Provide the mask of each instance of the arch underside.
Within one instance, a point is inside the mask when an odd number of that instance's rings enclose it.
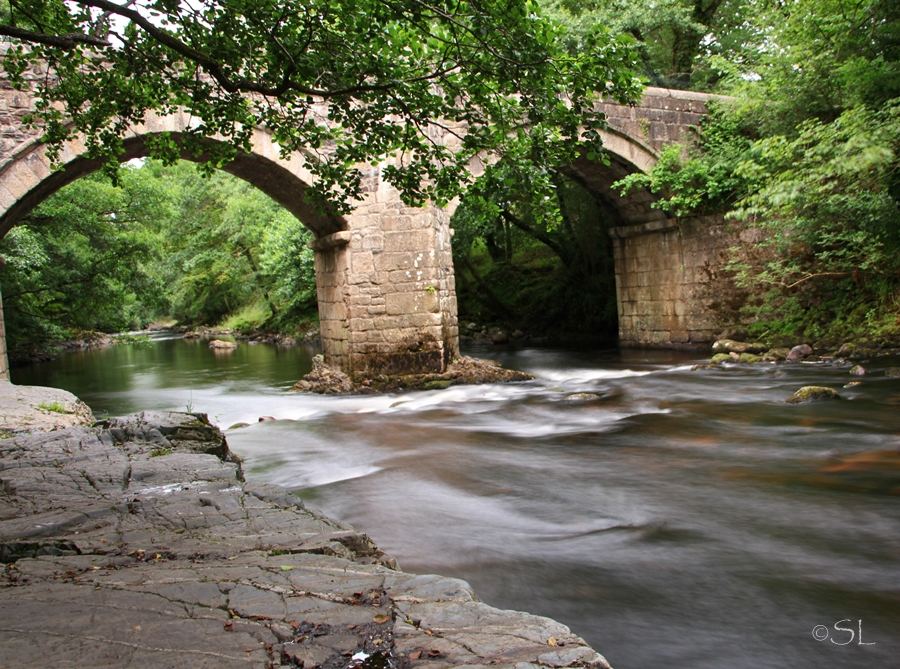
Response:
[[[286,165],[267,156],[239,151],[234,160],[223,167],[223,170],[250,183],[284,207],[320,238],[348,228],[344,217],[324,214],[304,197],[310,185]],[[31,150],[22,154],[0,174],[0,178],[29,186],[18,193],[15,202],[5,210],[0,218],[0,238],[42,202],[66,185],[101,168],[102,160],[86,158],[77,154],[69,159],[60,170],[50,170],[45,154],[46,146],[37,142]],[[145,138],[158,133],[147,132],[125,139],[120,162],[146,157],[148,153]],[[194,162],[201,162],[206,158],[183,151],[181,158]],[[180,134],[167,131],[172,139],[179,140]]]
[[[612,185],[630,174],[647,171],[657,164],[657,156],[653,151],[623,133],[615,132],[605,132],[603,138],[609,161],[609,165],[597,160],[589,160],[584,154],[562,171],[586,189],[609,217],[609,223],[615,227],[637,225],[668,219],[668,214],[651,206],[661,198],[642,188],[636,189],[623,197]]]

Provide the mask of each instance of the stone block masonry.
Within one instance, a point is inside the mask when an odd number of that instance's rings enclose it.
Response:
[[[620,344],[624,346],[675,348],[706,348],[726,324],[736,322],[738,309],[744,298],[744,293],[736,287],[731,277],[724,269],[731,248],[739,244],[739,238],[726,224],[720,215],[656,221],[644,225],[613,228],[610,232],[614,244]]]
[[[380,182],[346,219],[348,230],[332,245],[314,242],[321,328],[326,360],[356,378],[377,376],[444,372],[450,360],[458,356],[458,329],[448,213],[432,206],[413,208],[403,204],[396,190]]]

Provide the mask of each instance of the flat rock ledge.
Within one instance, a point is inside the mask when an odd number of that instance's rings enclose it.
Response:
[[[0,666],[37,669],[60,664],[92,668],[181,667],[220,669],[258,667],[397,669],[465,667],[530,669],[572,667],[608,668],[606,661],[561,623],[529,614],[495,609],[480,602],[467,583],[442,576],[406,574],[364,534],[308,508],[282,487],[245,483],[238,460],[228,450],[223,435],[200,414],[147,412],[106,421],[95,427],[76,427],[9,436],[0,445]]]
[[[73,394],[59,389],[35,386],[17,386],[5,380],[0,380],[0,436],[35,430],[41,431],[81,425],[92,425],[95,420],[90,408]]]
[[[357,378],[352,378],[343,372],[326,364],[322,355],[316,355],[313,359],[313,370],[293,386],[293,390],[298,391],[325,394],[366,394],[392,392],[403,390],[435,390],[442,389],[455,385],[467,385],[527,381],[535,378],[533,375],[519,371],[506,369],[494,361],[463,356],[448,365],[446,371],[442,373],[399,375],[362,375]]]

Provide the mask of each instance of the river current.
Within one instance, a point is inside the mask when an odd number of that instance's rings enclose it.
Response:
[[[287,392],[310,367],[312,349],[243,344],[232,353],[213,352],[202,342],[160,338],[149,348],[120,347],[61,355],[56,362],[11,370],[13,383],[62,387],[84,399],[99,416],[151,409],[203,411],[223,429],[243,421],[252,425],[226,431],[230,447],[243,458],[248,479],[285,485],[312,505],[365,531],[407,571],[439,573],[468,580],[486,603],[554,617],[590,642],[617,669],[900,668],[900,380],[882,374],[898,360],[871,360],[867,377],[850,377],[848,365],[747,365],[692,372],[697,354],[548,348],[467,350],[539,376],[536,381],[380,396],[320,397]],[[837,388],[843,400],[794,406],[783,403],[800,386],[813,384]],[[596,399],[570,400],[572,393],[595,393]]]

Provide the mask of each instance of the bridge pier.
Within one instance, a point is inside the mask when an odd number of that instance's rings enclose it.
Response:
[[[448,362],[459,355],[457,313],[448,213],[431,205],[421,208],[405,206],[392,188],[382,184],[345,218],[349,229],[316,239],[310,246],[315,250],[321,338],[327,363],[341,369],[353,377],[443,372]]]

